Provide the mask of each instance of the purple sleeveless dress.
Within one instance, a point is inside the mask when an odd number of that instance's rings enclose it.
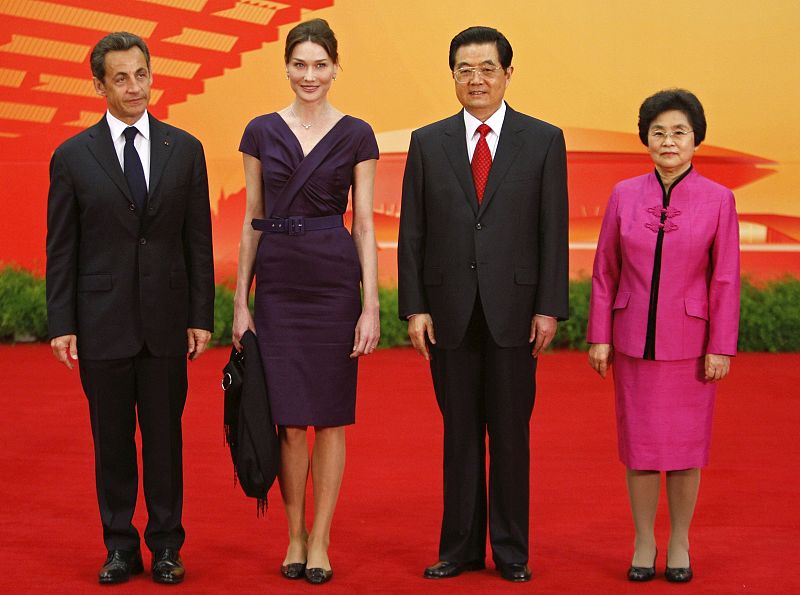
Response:
[[[360,282],[360,265],[353,240],[346,228],[338,227],[294,235],[262,232],[256,256],[255,325],[265,371],[272,416],[277,425],[340,426],[355,423],[357,359],[351,359],[355,327],[361,311]],[[239,150],[261,160],[266,217],[344,215],[355,165],[361,161],[378,158],[379,152],[373,131],[365,121],[345,115],[305,157],[293,132],[276,112],[254,118],[245,129]],[[273,200],[306,160],[319,163],[292,202],[288,212],[275,212]]]

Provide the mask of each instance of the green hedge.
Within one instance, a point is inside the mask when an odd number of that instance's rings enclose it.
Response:
[[[47,319],[45,289],[44,281],[23,270],[7,266],[0,270],[0,340],[6,341],[21,340],[42,340],[47,338]]]
[[[800,279],[787,276],[783,279],[757,286],[746,279],[742,282],[739,351],[800,352]],[[27,340],[46,340],[47,334],[44,281],[30,273],[10,266],[0,269],[0,341]],[[585,336],[591,282],[587,279],[570,283],[570,320],[560,324],[553,346],[559,348],[586,349]],[[380,288],[381,348],[407,344],[406,323],[397,318],[397,292],[395,288]],[[225,286],[217,286],[215,301],[215,326],[213,340],[214,345],[230,345],[233,309],[233,292]]]

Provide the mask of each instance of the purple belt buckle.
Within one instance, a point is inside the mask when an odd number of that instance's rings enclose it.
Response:
[[[306,230],[305,231],[305,226],[304,217],[300,216],[294,216],[286,218],[287,231],[288,235],[304,235]]]

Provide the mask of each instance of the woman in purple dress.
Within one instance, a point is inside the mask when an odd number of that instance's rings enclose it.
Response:
[[[372,130],[366,122],[340,112],[328,102],[327,95],[338,71],[337,40],[325,20],[316,19],[298,24],[288,33],[285,49],[286,76],[295,95],[294,101],[281,111],[257,117],[247,125],[240,146],[244,161],[247,203],[240,247],[232,339],[237,347],[244,332],[251,328],[257,335],[265,370],[272,418],[279,427],[281,458],[279,481],[288,519],[289,543],[281,571],[285,577],[321,584],[333,577],[328,552],[331,524],[345,464],[345,425],[354,423],[358,357],[373,352],[380,337],[376,246],[373,222],[373,189],[378,147]],[[313,485],[314,517],[310,532],[305,519],[305,495],[310,466]],[[353,199],[352,237],[342,223],[351,186]],[[254,276],[256,281],[254,322],[246,304]],[[309,458],[307,426],[315,427],[314,450]]]

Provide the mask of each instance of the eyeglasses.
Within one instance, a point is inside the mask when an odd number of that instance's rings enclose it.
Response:
[[[480,79],[484,80],[488,80],[496,78],[506,71],[504,68],[496,66],[481,66],[479,67],[466,67],[460,68],[454,71],[453,74],[455,81],[460,84],[465,84],[470,82],[473,78],[475,74],[479,74]]]
[[[682,142],[688,139],[688,136],[693,133],[693,130],[680,129],[670,132],[659,130],[651,131],[649,135],[656,143],[664,143],[668,137],[678,143]]]

